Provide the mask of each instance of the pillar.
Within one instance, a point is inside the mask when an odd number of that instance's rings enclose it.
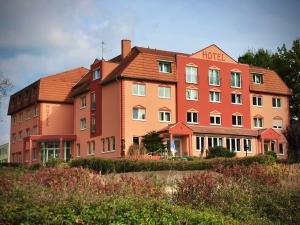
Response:
[[[60,138],[59,151],[59,159],[63,159],[63,140],[64,139]]]
[[[224,149],[225,148],[227,148],[226,137],[224,137],[222,139]]]
[[[33,151],[32,153],[33,147],[32,140],[33,139],[29,138],[29,165],[31,165],[33,160],[32,161],[33,155]]]
[[[189,146],[188,155],[191,156],[192,156],[191,152],[192,154],[192,135],[187,136],[189,137]]]
[[[204,151],[205,156],[207,156],[208,148],[209,148],[208,143],[208,136],[204,136],[204,145],[205,153]]]

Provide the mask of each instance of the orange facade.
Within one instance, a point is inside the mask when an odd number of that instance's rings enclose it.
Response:
[[[140,47],[131,47],[131,40],[121,40],[121,54],[109,60],[95,60],[91,65],[90,70],[79,68],[43,78],[11,96],[8,114],[12,116],[11,135],[11,160],[32,163],[46,161],[51,157],[68,160],[81,157],[125,157],[132,143],[142,147],[143,136],[151,131],[158,131],[174,155],[205,156],[209,148],[215,146],[222,146],[236,152],[237,156],[254,155],[273,150],[281,157],[286,157],[287,144],[281,131],[289,125],[289,110],[288,99],[291,92],[275,72],[268,70],[238,63],[216,45],[212,45],[193,54],[187,54]],[[23,114],[24,119],[18,119]]]

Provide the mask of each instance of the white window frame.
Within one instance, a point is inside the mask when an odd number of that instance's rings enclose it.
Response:
[[[97,80],[101,78],[101,72],[100,68],[98,68],[94,70],[93,73],[93,80]],[[95,72],[100,71],[97,73]]]
[[[115,151],[116,147],[115,136],[112,136],[111,139],[111,151]]]
[[[231,141],[229,141],[229,146],[227,146],[227,148],[229,147],[229,150],[232,152],[241,152],[241,147],[242,139],[240,138],[227,138]],[[239,146],[239,150],[235,149],[233,151],[232,146],[232,139],[234,142],[236,147]],[[238,139],[240,143],[239,144],[238,146],[238,141],[237,141]]]
[[[273,97],[272,100],[272,108],[281,108],[282,106],[281,102],[281,98]],[[274,104],[273,105],[274,102],[273,101],[275,100],[275,107]]]
[[[95,141],[91,141],[90,143],[91,151],[91,155],[95,155],[95,144],[96,146]]]
[[[76,151],[77,157],[80,157],[81,153],[80,155],[81,152],[80,151],[80,145],[78,142],[76,145]]]
[[[283,143],[279,143],[279,147],[278,152],[279,155],[284,155],[285,153],[285,144]],[[280,149],[280,144],[282,147],[283,152],[281,154]]]
[[[209,136],[208,138],[208,142],[209,144],[209,139],[211,139],[212,146],[210,147],[213,148],[218,146],[222,147],[224,143],[223,142],[223,138],[221,137],[217,137]],[[214,140],[217,139],[217,144],[215,147],[214,143]],[[210,148],[209,145],[208,143],[208,148]]]
[[[221,115],[217,114],[210,114],[210,125],[219,126],[222,124],[222,119]],[[220,123],[216,123],[216,118],[219,118],[220,119]],[[211,119],[212,118],[214,118],[214,122],[212,124]]]
[[[209,85],[212,86],[220,86],[221,81],[219,80],[221,80],[220,77],[220,70],[218,69],[209,69],[208,75],[209,77]],[[215,80],[211,78],[211,76],[214,71],[217,71],[218,78],[218,82],[216,83],[211,82],[211,81]]]
[[[283,120],[281,119],[273,119],[272,123],[272,127],[275,129],[282,129],[283,125]],[[275,125],[276,121],[278,121],[276,122],[280,121],[279,124],[281,121],[281,126]]]
[[[39,106],[34,106],[33,113],[33,117],[37,117],[38,115],[38,110],[39,112],[38,107]]]
[[[232,125],[234,127],[243,127],[243,116],[241,115],[232,115]],[[238,118],[240,117],[241,119],[241,124],[237,123],[239,122]],[[234,116],[235,118],[234,120],[233,118]],[[236,124],[233,123],[235,121]]]
[[[170,99],[171,97],[171,88],[170,87],[160,86],[158,88],[158,94],[159,98]],[[169,96],[167,96],[167,92],[166,89],[170,90],[169,91]],[[160,90],[164,90],[162,91],[163,93],[163,95],[160,95]]]
[[[80,121],[80,130],[82,131],[87,129],[87,123],[86,118],[81,118]]]
[[[186,76],[186,83],[197,84],[198,84],[198,68],[193,66],[186,66],[185,70]]]
[[[87,104],[87,100],[86,95],[82,96],[81,95],[80,102],[80,109],[82,109],[86,108]]]
[[[243,103],[242,98],[242,94],[238,93],[231,93],[231,103],[237,105],[242,105],[242,101]],[[237,96],[240,96],[240,102],[236,102],[237,98],[238,100]],[[233,97],[234,95],[235,102],[232,101],[233,99],[232,95]]]
[[[161,60],[160,59],[158,63],[159,71],[159,72],[164,73],[170,73],[172,72],[171,63],[172,62]]]
[[[253,82],[256,84],[263,84],[263,75],[258,73],[252,73]],[[257,81],[256,77],[260,77],[260,80],[259,78],[260,81]]]
[[[221,103],[221,92],[217,91],[209,91],[209,101],[212,103]],[[216,99],[216,96],[217,92],[219,96],[219,101],[214,100]],[[211,98],[212,97],[214,98]]]
[[[146,119],[146,109],[144,108],[132,108],[132,119],[138,121],[145,121]],[[134,118],[134,110],[138,110],[138,114],[137,112],[138,115],[138,118]],[[144,117],[143,119],[141,115],[143,114],[140,112],[140,110],[144,110]]]
[[[256,107],[262,107],[263,105],[263,97],[261,96],[252,96],[252,105]],[[261,103],[261,105],[258,104],[258,99],[260,99]],[[256,99],[256,104],[254,104],[254,99]]]
[[[244,146],[244,151],[246,151],[245,147],[245,143],[246,144],[248,148],[250,145],[250,149],[249,147],[247,151],[249,153],[252,153],[252,139],[244,139],[243,148]]]
[[[38,152],[37,148],[34,148],[33,151],[33,160],[37,160],[37,156]]]
[[[263,128],[264,126],[264,119],[261,117],[254,117],[253,120],[254,128]],[[259,123],[255,124],[255,120],[258,122],[260,119],[262,121],[261,125],[262,123],[262,126],[257,126],[257,124]]]
[[[164,110],[160,110],[158,113],[159,118],[159,122],[171,122],[171,112],[169,111]],[[166,114],[170,114],[169,115],[170,120],[169,121],[164,119],[166,118]],[[163,116],[164,120],[161,120],[161,113]]]
[[[192,88],[186,88],[186,100],[193,101],[198,101],[198,89]],[[192,96],[191,92],[192,94],[192,92],[196,92],[196,98],[195,99],[191,98],[189,98],[189,95]],[[189,93],[190,91],[190,94]]]
[[[187,119],[186,120],[188,124],[198,124],[199,122],[199,113],[194,111],[187,111],[186,115],[187,117]],[[188,113],[191,113],[191,120],[189,123],[188,118]],[[196,114],[197,116],[197,121],[194,121],[194,116],[192,115]]]
[[[204,136],[196,136],[196,151],[204,151],[205,149],[205,140]],[[199,149],[198,147],[199,145]]]
[[[133,83],[132,86],[132,95],[135,96],[146,96],[146,85],[144,84],[137,83]],[[137,93],[135,93],[134,89],[135,85],[137,88]],[[141,90],[143,90],[142,87],[144,88],[144,92],[143,94]]]
[[[91,155],[91,146],[89,140],[87,143],[88,153],[88,155]]]
[[[232,88],[241,88],[242,86],[242,82],[241,73],[239,72],[231,72],[231,85]],[[240,86],[235,85],[237,84],[236,76],[238,75],[239,77],[239,82]],[[232,80],[232,79],[234,76],[234,80]],[[232,85],[233,84],[234,82],[234,85]]]

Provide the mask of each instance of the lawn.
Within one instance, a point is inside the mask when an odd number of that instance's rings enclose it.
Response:
[[[250,165],[238,165],[225,167],[220,164],[216,166],[211,170],[193,171],[158,171],[101,174],[87,169],[62,167],[58,168],[42,168],[35,170],[30,170],[26,168],[0,168],[0,224],[138,224],[257,224],[299,224],[300,218],[300,164],[289,165],[279,164],[259,164],[255,163]]]

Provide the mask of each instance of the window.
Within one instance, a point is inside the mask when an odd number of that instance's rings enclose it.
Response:
[[[102,152],[105,152],[105,139],[103,138],[101,139],[102,145]]]
[[[106,138],[107,140],[107,151],[110,151],[111,149],[110,142],[110,138]]]
[[[15,125],[16,123],[16,115],[13,115],[12,118],[12,125]]]
[[[132,84],[132,95],[139,96],[145,96],[145,84]]]
[[[263,118],[259,117],[254,117],[254,127],[257,128],[262,128],[263,126]]]
[[[29,151],[28,149],[25,153],[25,159],[27,163],[29,161],[30,153],[29,155]]]
[[[36,125],[34,126],[33,127],[33,135],[38,135],[38,126]]]
[[[189,123],[198,124],[198,112],[187,112],[187,123]]]
[[[16,141],[17,136],[16,133],[13,133],[12,136],[12,143],[15,143]]]
[[[115,137],[113,135],[111,138],[112,151],[115,150]]]
[[[257,106],[261,107],[262,105],[262,97],[260,96],[253,96],[252,101],[253,99],[253,106]]]
[[[140,141],[139,143],[139,137],[135,137],[137,136],[133,137],[133,144],[140,146],[139,145]]]
[[[273,119],[273,128],[280,129],[282,128],[283,124],[283,123],[282,119]]]
[[[24,119],[29,120],[30,118],[30,110],[28,110],[30,109],[26,110],[26,118]]]
[[[19,113],[19,122],[22,122],[23,117],[23,113],[21,113],[23,112]]]
[[[34,110],[33,114],[35,118],[36,117],[38,116],[38,106],[37,105],[35,106],[33,112]]]
[[[198,100],[198,90],[196,89],[186,89],[186,99],[189,100]]]
[[[30,135],[30,129],[28,127],[26,130],[26,137],[29,137]]]
[[[92,115],[91,118],[91,132],[93,135],[96,131],[96,119],[94,115]]]
[[[231,87],[237,88],[241,88],[241,78],[240,73],[236,72],[231,72]]]
[[[86,106],[86,96],[82,96],[81,99],[81,108],[85,108]]]
[[[91,110],[95,110],[96,108],[96,93],[94,92],[92,93],[91,94]]]
[[[95,141],[91,141],[91,154],[94,155],[95,153]]]
[[[165,61],[159,61],[159,72],[166,73],[171,73],[171,62]]]
[[[279,153],[280,155],[284,155],[284,145],[285,144],[281,143],[279,145]]]
[[[231,149],[230,150],[230,151],[235,152],[240,152],[241,150],[241,139],[237,138],[229,138],[227,139],[226,140],[227,148]]]
[[[275,152],[276,154],[276,142],[275,141],[271,141],[271,151]]]
[[[37,160],[37,152],[38,154],[37,148],[34,148],[33,151],[33,160]]]
[[[95,71],[94,69],[93,76],[93,80],[95,80],[100,79],[101,75],[100,73],[100,69],[96,69]]]
[[[219,103],[220,101],[220,92],[214,91],[210,91],[209,94],[210,102],[214,102]]]
[[[171,88],[169,87],[165,87],[161,86],[159,87],[158,88],[158,94],[159,98],[170,98],[171,96]]]
[[[198,75],[198,68],[196,67],[187,66],[186,69],[186,83],[192,83],[197,84],[198,82],[197,73]]]
[[[81,130],[85,130],[86,128],[86,119],[84,118],[83,117],[80,121],[80,128]]]
[[[75,145],[77,146],[77,157],[80,157],[80,144]]]
[[[204,151],[204,137],[200,136],[196,136],[196,151]]]
[[[232,115],[232,125],[235,126],[242,126],[242,116],[240,115]]]
[[[252,144],[251,139],[244,139],[244,151],[251,152],[252,152]]]
[[[220,79],[219,70],[215,69],[209,69],[209,85],[213,85],[220,86]]]
[[[232,104],[242,104],[242,95],[240,94],[232,93],[231,96]]]
[[[263,78],[262,74],[254,73],[252,74],[253,78],[253,82],[256,84],[262,84],[263,82]]]
[[[19,131],[18,134],[18,140],[21,141],[22,141],[22,131]]]
[[[133,108],[133,119],[136,120],[145,120],[146,118],[146,109],[142,108]]]
[[[211,114],[210,117],[210,125],[221,125],[221,115],[215,115]]]
[[[171,112],[169,111],[159,111],[159,121],[162,122],[171,122]]]
[[[221,137],[208,137],[208,147],[211,148],[218,146],[222,146],[223,145],[223,141]]]
[[[87,142],[88,151],[88,155],[92,154],[91,153],[91,147],[90,142]]]
[[[279,98],[272,98],[272,107],[275,108],[280,108],[281,106],[281,99]]]

